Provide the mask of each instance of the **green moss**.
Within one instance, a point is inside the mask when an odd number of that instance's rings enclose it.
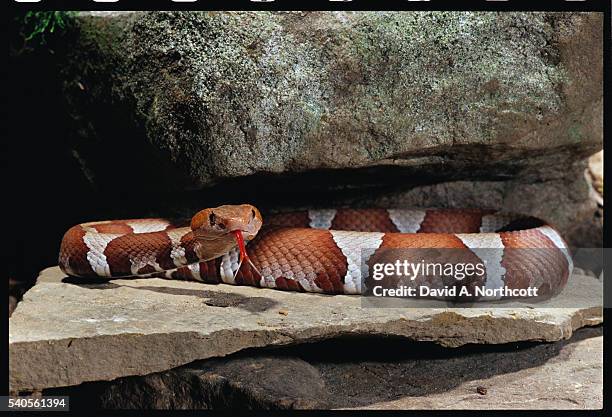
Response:
[[[26,41],[39,40],[40,44],[45,44],[48,37],[54,34],[60,33],[68,27],[73,21],[76,12],[70,11],[28,11],[23,18],[23,32]]]

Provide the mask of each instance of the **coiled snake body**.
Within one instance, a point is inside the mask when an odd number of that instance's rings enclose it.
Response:
[[[565,242],[553,227],[536,218],[484,210],[337,209],[301,211],[270,216],[262,227],[263,220],[258,210],[250,205],[227,206],[202,210],[193,217],[189,226],[163,219],[142,219],[85,223],[73,227],[67,231],[61,243],[59,265],[66,274],[78,277],[153,277],[194,280],[210,283],[222,283],[331,294],[360,294],[364,292],[363,283],[371,279],[368,274],[373,261],[385,258],[384,250],[404,248],[423,250],[435,248],[458,248],[476,260],[486,258],[486,274],[470,285],[482,284],[489,288],[504,286],[511,288],[538,287],[543,294],[554,294],[561,290],[567,281],[573,265]],[[243,262],[236,238],[237,233],[248,242],[248,262]],[[432,282],[430,277],[427,284],[441,287],[449,282]],[[488,249],[495,249],[494,255],[482,255]]]

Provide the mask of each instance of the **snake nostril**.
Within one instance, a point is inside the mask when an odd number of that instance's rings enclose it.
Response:
[[[215,214],[211,212],[209,215],[209,222],[212,227],[215,224],[216,218]]]
[[[224,229],[225,229],[225,225],[222,223],[220,223],[218,224],[219,228]]]

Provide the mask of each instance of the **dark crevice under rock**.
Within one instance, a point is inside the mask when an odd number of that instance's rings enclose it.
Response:
[[[357,407],[401,398],[425,396],[445,392],[467,382],[538,367],[569,349],[577,342],[602,335],[602,326],[579,329],[570,339],[553,343],[536,343],[526,342],[495,345],[468,345],[456,348],[445,348],[429,342],[411,342],[398,338],[343,338],[282,348],[250,349],[225,357],[199,361],[174,369],[141,377],[127,377],[108,382],[85,383],[78,386],[44,390],[43,395],[70,395],[72,410],[98,408],[201,409],[242,408],[251,409],[309,409]]]

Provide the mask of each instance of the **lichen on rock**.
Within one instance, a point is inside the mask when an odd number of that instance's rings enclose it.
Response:
[[[497,171],[515,172],[514,165],[529,166],[529,155],[544,151],[568,160],[595,150],[601,143],[598,127],[601,98],[597,75],[581,80],[569,54],[581,48],[586,64],[601,65],[601,52],[594,49],[597,39],[584,39],[584,32],[593,33],[601,22],[595,15],[571,13],[401,12],[150,12],[80,16],[81,34],[68,64],[67,76],[78,74],[85,84],[100,82],[90,93],[97,104],[107,103],[128,112],[117,127],[138,133],[124,141],[131,148],[143,147],[163,161],[165,175],[187,189],[197,189],[229,178],[261,173],[290,173],[318,169],[347,169],[395,164],[401,166],[415,161],[424,173],[458,161],[474,166],[482,149],[487,157],[476,164],[494,164]],[[83,131],[87,140],[112,140],[94,111],[101,109],[93,104],[73,108],[73,113],[91,127]],[[89,73],[82,68],[92,66],[91,54],[106,64]],[[454,147],[466,149],[453,158]]]

